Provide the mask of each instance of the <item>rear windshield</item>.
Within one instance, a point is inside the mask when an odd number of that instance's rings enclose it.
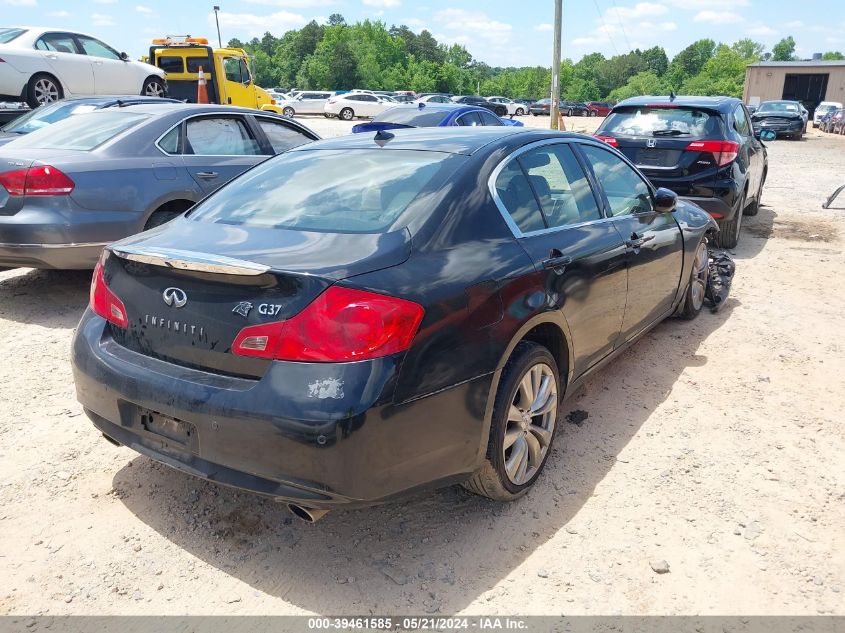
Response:
[[[103,110],[93,113],[75,116],[12,141],[6,147],[13,148],[61,149],[85,151],[92,150],[146,119],[149,115]]]
[[[398,150],[307,150],[290,152],[265,162],[248,172],[195,207],[189,216],[195,220],[226,224],[343,233],[371,233],[382,232],[389,228],[419,195],[435,190],[438,184],[455,169],[460,157],[438,152]]]
[[[23,134],[27,134],[63,120],[72,115],[87,113],[98,109],[94,104],[71,102],[59,102],[42,106],[13,121],[2,128],[4,132]]]
[[[403,108],[392,108],[376,116],[373,120],[377,122],[395,123],[418,127],[433,127],[437,126],[448,117],[451,111],[445,110],[436,110],[414,107],[407,107]]]
[[[625,108],[612,112],[602,125],[600,132],[631,136],[677,136],[703,138],[719,137],[724,133],[721,119],[717,114],[693,108],[681,107],[656,107],[643,106]]]
[[[25,29],[11,28],[6,28],[0,27],[0,44],[4,44],[8,43],[12,41],[27,31]]]
[[[785,113],[797,113],[800,111],[798,105],[794,103],[784,102],[765,102],[760,105],[758,112]]]

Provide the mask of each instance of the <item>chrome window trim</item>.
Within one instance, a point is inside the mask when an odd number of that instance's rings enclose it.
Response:
[[[614,220],[616,216],[609,216],[587,221],[555,227],[551,227],[523,233],[515,222],[498,193],[495,185],[499,175],[508,164],[526,152],[549,145],[570,145],[573,139],[551,138],[533,142],[519,148],[507,156],[496,166],[488,180],[488,189],[498,210],[516,238],[518,239],[551,233],[605,222]],[[601,216],[602,211],[599,205],[598,210]],[[592,183],[588,184],[592,191]],[[593,191],[594,198],[597,193]],[[594,143],[585,143],[591,145]]]
[[[164,150],[160,145],[161,140],[174,129],[194,118],[205,117],[223,116],[236,117],[243,117],[244,115],[238,112],[216,112],[212,113],[198,113],[187,116],[169,128],[154,141],[154,146],[166,156],[171,157],[196,156],[203,157],[225,157],[274,156],[277,154],[236,154],[232,155],[222,154],[216,154],[212,155],[206,154],[185,154],[183,153],[171,154]],[[249,128],[245,121],[241,118],[241,122]]]

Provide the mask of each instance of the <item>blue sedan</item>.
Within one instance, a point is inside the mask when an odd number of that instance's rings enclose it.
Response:
[[[352,129],[352,133],[372,132],[389,129],[428,127],[467,126],[524,126],[521,122],[506,118],[500,118],[483,107],[454,104],[420,103],[413,105],[404,105],[388,109],[378,115],[371,121],[355,125]]]

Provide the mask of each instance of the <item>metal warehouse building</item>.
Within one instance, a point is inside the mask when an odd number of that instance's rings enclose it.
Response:
[[[845,102],[845,61],[828,61],[814,60],[795,62],[758,62],[747,66],[743,99],[747,104],[756,105],[762,101],[784,99],[801,101],[811,113],[820,102],[825,101]]]

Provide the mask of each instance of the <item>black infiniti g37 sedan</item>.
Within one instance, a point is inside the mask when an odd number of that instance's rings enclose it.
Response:
[[[712,218],[698,207],[652,186],[623,155],[593,137],[515,128],[431,129],[347,136],[302,146],[251,169],[169,224],[113,244],[105,250],[94,274],[90,305],[77,330],[71,353],[78,396],[92,422],[107,438],[188,473],[276,498],[312,519],[328,508],[384,502],[413,490],[456,483],[497,500],[514,500],[536,481],[549,455],[562,400],[589,375],[670,314],[693,318],[701,308],[708,274],[706,239],[717,228]]]

